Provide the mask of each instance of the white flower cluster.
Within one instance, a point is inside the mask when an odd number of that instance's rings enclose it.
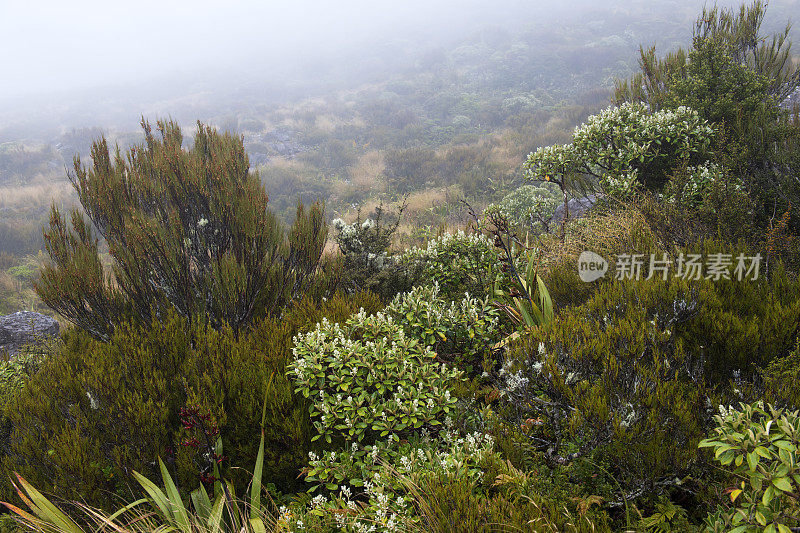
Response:
[[[499,272],[500,259],[492,240],[482,233],[468,233],[460,230],[454,233],[446,233],[428,241],[425,247],[414,247],[407,250],[399,257],[400,262],[415,270],[422,283],[430,284],[437,281],[444,294],[450,296],[461,294],[468,288],[473,287],[472,293],[476,293],[487,284],[491,284]]]
[[[683,199],[696,204],[701,202],[707,190],[715,183],[721,180],[725,177],[725,172],[724,168],[717,164],[712,162],[708,162],[702,165],[687,167],[688,178],[683,190]],[[739,191],[743,190],[743,183],[740,177],[737,177],[737,181],[733,182],[732,186],[734,190]]]
[[[571,143],[540,148],[529,155],[525,164],[526,178],[548,181],[577,173],[587,173],[598,177],[607,193],[623,194],[638,186],[639,178],[637,166],[642,164],[658,163],[673,167],[680,159],[705,152],[711,144],[714,134],[714,128],[693,109],[683,106],[673,110],[662,110],[653,112],[645,105],[638,103],[626,103],[618,107],[609,107],[576,128]]]
[[[309,502],[307,511],[315,511],[319,517],[326,511],[336,517],[337,526],[348,531],[396,531],[403,524],[413,519],[410,507],[410,497],[403,479],[415,480],[420,475],[431,472],[453,476],[466,476],[478,482],[483,474],[478,465],[485,459],[494,455],[494,442],[491,436],[478,432],[461,435],[452,428],[452,421],[446,419],[445,428],[436,439],[424,437],[415,445],[405,442],[401,444],[391,440],[362,447],[355,444],[340,453],[326,451],[320,459],[315,454],[308,464],[311,472],[332,470],[349,479],[360,476],[363,480],[363,493],[369,500],[358,508],[351,498],[352,490],[347,486],[339,487],[338,497],[326,498],[321,495],[316,496]],[[382,475],[388,463],[394,471],[391,476]],[[346,508],[359,511],[355,513],[336,512]],[[362,529],[371,526],[375,529]]]

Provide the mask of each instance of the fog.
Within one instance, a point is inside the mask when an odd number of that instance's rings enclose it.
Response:
[[[23,3],[4,1],[0,4],[0,45],[5,52],[0,59],[0,68],[7,83],[0,84],[0,98],[107,85],[178,74],[191,74],[203,70],[217,72],[235,69],[283,69],[298,62],[305,63],[317,55],[326,56],[361,46],[368,47],[398,39],[421,41],[443,40],[457,32],[469,31],[479,24],[499,23],[554,11],[551,2],[527,2],[516,0],[493,2],[470,0],[379,2],[365,0],[280,2],[248,0],[219,1],[201,0],[114,2],[87,0],[68,2],[47,1]]]
[[[0,128],[64,127],[111,124],[123,120],[127,127],[144,115],[177,114],[187,119],[245,103],[271,104],[369,83],[380,83],[415,66],[427,52],[452,49],[491,29],[497,36],[524,30],[545,35],[533,55],[550,46],[553,34],[566,43],[577,28],[587,30],[577,38],[623,47],[626,65],[635,65],[637,44],[657,44],[665,50],[690,39],[690,24],[704,0],[620,0],[555,2],[548,0],[408,0],[403,2],[358,0],[281,2],[250,0],[141,0],[126,3],[91,0],[19,2],[0,0],[0,73]],[[775,19],[784,21],[797,7],[797,0],[784,0],[774,9]],[[660,26],[665,23],[681,30],[665,42]],[[625,25],[636,17],[635,32]]]

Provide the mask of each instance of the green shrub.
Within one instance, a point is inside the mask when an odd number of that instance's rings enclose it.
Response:
[[[429,241],[425,248],[415,247],[405,251],[400,260],[412,273],[416,284],[429,284],[438,283],[441,294],[448,299],[455,300],[462,298],[465,292],[477,297],[490,296],[493,283],[500,272],[500,261],[498,252],[489,238],[480,233],[466,233],[460,231],[456,233],[447,233]]]
[[[306,401],[294,393],[284,367],[291,358],[292,337],[311,319],[328,315],[337,318],[355,313],[360,307],[377,310],[375,296],[337,296],[318,303],[313,317],[308,310],[311,302],[299,303],[297,316],[290,308],[280,320],[268,317],[236,335],[229,328],[213,329],[173,315],[148,327],[129,324],[120,325],[108,343],[97,342],[80,330],[67,332],[63,349],[49,358],[8,405],[4,415],[11,432],[3,442],[2,477],[6,479],[16,470],[41,490],[57,491],[59,496],[109,508],[138,493],[129,472],[134,469],[149,477],[157,475],[157,456],[164,459],[180,488],[194,490],[203,461],[191,447],[180,445],[192,437],[181,425],[180,408],[193,405],[208,413],[221,432],[230,471],[225,474],[241,492],[256,453],[264,396],[268,398],[265,430],[266,438],[264,478],[286,492],[302,485],[297,476],[305,460],[313,430]],[[14,498],[8,483],[1,484],[3,498]]]
[[[381,531],[416,523],[417,519],[412,507],[413,487],[426,476],[436,474],[476,480],[482,476],[481,463],[496,461],[492,438],[479,431],[469,432],[455,428],[452,420],[458,400],[451,390],[461,379],[462,371],[439,361],[443,358],[430,348],[459,348],[459,355],[483,354],[497,325],[496,312],[488,309],[488,302],[466,298],[458,303],[443,301],[436,286],[415,288],[411,293],[398,295],[383,312],[368,316],[364,309],[340,325],[323,320],[314,331],[297,336],[289,372],[297,385],[297,390],[311,401],[310,413],[319,439],[328,443],[319,454],[310,452],[306,480],[323,491],[306,505],[284,511],[281,519],[290,530],[322,528],[335,522],[339,527],[374,524]],[[364,503],[356,514],[346,510],[357,510],[356,500]]]
[[[437,425],[439,413],[447,414],[457,400],[449,394],[450,383],[460,378],[460,373],[436,361],[436,354],[424,343],[405,332],[402,325],[386,314],[367,315],[363,310],[342,325],[332,324],[324,318],[315,330],[297,337],[293,351],[295,359],[288,368],[297,385],[297,391],[313,401],[310,412],[317,434],[314,440],[321,437],[330,444],[335,437],[337,444],[362,441],[373,442],[378,436],[393,439],[429,424]]]
[[[26,380],[35,373],[48,353],[52,352],[55,348],[54,343],[48,343],[44,350],[41,346],[31,346],[25,347],[11,359],[0,362],[0,405],[4,408],[10,402],[14,395],[20,391],[24,386]],[[0,357],[6,356],[5,353],[0,352]]]
[[[800,336],[794,350],[787,355],[773,359],[764,369],[765,399],[776,406],[795,409],[800,407],[800,387],[796,385],[800,382]]]
[[[360,209],[355,222],[348,224],[340,218],[334,219],[332,223],[337,233],[334,238],[343,257],[342,274],[344,287],[351,291],[369,290],[381,296],[385,300],[389,300],[397,294],[410,288],[410,281],[405,271],[389,253],[392,237],[399,226],[405,205],[401,205],[396,213],[388,213],[381,204],[375,210],[374,216],[362,219]]]
[[[74,162],[74,174],[70,176],[89,221],[75,208],[69,225],[54,203],[44,241],[52,263],[45,266],[34,288],[47,305],[98,339],[109,340],[117,322],[133,316],[144,324],[170,310],[190,319],[236,330],[265,315],[279,315],[288,302],[301,296],[313,280],[327,236],[323,205],[316,203],[309,210],[299,204],[293,226],[287,232],[268,208],[268,197],[257,175],[249,172],[249,161],[240,138],[198,124],[193,147],[185,151],[180,127],[172,121],[158,121],[160,140],[156,138],[149,123],[142,122],[146,142],[131,148],[124,158],[119,148],[113,156],[104,137],[92,145],[93,167],[85,168],[77,156]],[[112,261],[113,283],[101,260],[93,226],[106,241]]]
[[[605,192],[613,195],[626,196],[643,186],[651,190],[660,189],[667,180],[668,173],[683,162],[692,164],[705,162],[714,138],[714,130],[697,111],[683,105],[675,109],[651,111],[641,103],[625,103],[617,107],[610,107],[591,117],[575,131],[570,144],[541,147],[529,155],[525,165],[527,179],[562,184],[577,174],[585,173],[595,177]]]
[[[546,232],[550,230],[550,224],[556,208],[563,201],[560,197],[560,192],[552,186],[546,187],[527,184],[518,188],[504,197],[496,204],[489,205],[486,210],[495,210],[508,220],[513,222],[514,226],[523,231],[532,231],[536,233]]]
[[[432,286],[418,287],[409,292],[398,295],[385,309],[385,313],[403,328],[407,335],[417,339],[437,353],[437,359],[446,361],[465,371],[468,377],[473,377],[477,374],[491,371],[495,364],[492,354],[492,346],[501,339],[499,312],[490,302],[488,298],[478,299],[465,294],[461,300],[453,302],[447,300],[439,291],[438,284]]]
[[[711,531],[787,533],[800,525],[800,506],[797,499],[800,494],[800,467],[797,462],[800,443],[800,414],[796,411],[784,411],[759,403],[752,405],[741,404],[739,409],[719,407],[720,413],[714,417],[717,424],[711,437],[698,444],[702,448],[711,448],[715,459],[740,481],[730,493],[731,504],[709,517],[707,522]]]
[[[781,272],[768,281],[705,280],[689,281],[677,278],[617,281],[601,285],[585,304],[564,310],[554,321],[532,332],[527,340],[516,347],[500,374],[502,392],[507,396],[506,415],[514,427],[522,429],[522,442],[541,450],[550,465],[565,464],[586,456],[596,463],[609,464],[610,473],[626,493],[643,494],[688,473],[698,457],[694,447],[711,423],[710,405],[717,405],[721,399],[753,396],[759,392],[758,369],[791,351],[797,337],[800,309],[798,281]]]
[[[537,474],[522,472],[509,463],[501,464],[497,474],[493,479],[486,479],[477,487],[475,481],[443,475],[428,476],[420,485],[420,493],[415,502],[421,516],[420,522],[423,530],[444,533],[454,532],[523,531],[550,532],[584,532],[610,531],[606,516],[598,509],[600,501],[596,498],[584,501],[577,497],[572,501],[561,502],[545,487],[541,493],[532,487],[532,480]]]

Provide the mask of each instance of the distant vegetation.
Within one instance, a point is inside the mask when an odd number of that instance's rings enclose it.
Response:
[[[10,503],[2,527],[47,531],[418,531],[455,532],[500,531],[791,532],[800,528],[800,216],[800,108],[783,109],[783,97],[800,87],[800,64],[790,50],[791,31],[771,33],[762,1],[736,9],[705,8],[682,49],[640,51],[638,69],[628,69],[625,43],[649,26],[642,12],[545,32],[483,32],[478,40],[425,56],[394,79],[259,110],[238,111],[197,125],[193,134],[173,120],[142,121],[144,135],[92,131],[91,164],[81,146],[68,174],[74,187],[13,189],[39,192],[30,217],[21,216],[28,195],[9,200],[10,244],[42,217],[46,198],[55,198],[43,236],[46,254],[36,254],[37,241],[0,256],[4,276],[21,282],[19,293],[2,292],[4,306],[25,302],[27,282],[58,315],[74,324],[40,356],[0,367],[0,478],[0,498]],[[579,276],[578,264],[590,250],[608,271],[593,281]],[[659,21],[664,36],[692,30]]]

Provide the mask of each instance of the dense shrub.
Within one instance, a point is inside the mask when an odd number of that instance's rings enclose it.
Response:
[[[797,496],[800,489],[800,468],[797,463],[798,447],[800,443],[800,416],[798,411],[783,411],[759,402],[753,405],[740,404],[740,408],[719,406],[720,413],[714,417],[717,425],[710,437],[700,443],[700,448],[711,448],[717,461],[739,481],[730,492],[730,505],[726,504],[707,518],[707,524],[712,532],[732,531],[769,533],[773,532],[788,533],[800,524],[800,507],[797,501]]]
[[[399,226],[405,205],[401,205],[396,212],[387,211],[382,204],[375,208],[374,216],[362,219],[360,209],[355,221],[349,224],[339,217],[331,222],[337,232],[334,238],[343,257],[342,270],[342,285],[350,291],[368,290],[379,295],[388,301],[401,291],[409,289],[411,281],[406,271],[389,252],[393,236]]]
[[[318,436],[330,444],[333,438],[344,436],[346,442],[373,442],[377,436],[396,438],[429,424],[438,424],[437,416],[449,413],[456,399],[449,394],[450,382],[459,378],[459,372],[436,362],[436,354],[417,339],[406,335],[402,327],[385,314],[369,315],[362,311],[349,319],[343,325],[331,324],[325,319],[313,331],[298,337],[293,351],[295,358],[289,369],[303,397],[315,399],[310,412]]]
[[[417,519],[412,511],[413,492],[409,489],[429,475],[453,475],[463,482],[481,479],[483,461],[497,461],[491,437],[480,432],[463,433],[452,425],[458,399],[452,391],[462,376],[462,371],[441,361],[431,347],[444,346],[452,334],[451,345],[476,348],[487,341],[478,337],[490,337],[496,322],[490,315],[482,316],[487,304],[465,298],[460,306],[439,299],[436,287],[416,289],[408,294],[400,295],[382,312],[370,316],[363,310],[342,324],[333,324],[324,319],[314,331],[296,337],[295,358],[288,369],[298,390],[312,402],[310,412],[317,434],[313,439],[327,442],[320,455],[310,452],[306,480],[324,491],[312,500],[309,508],[299,507],[284,512],[280,519],[293,530],[320,527],[326,522],[358,529],[373,524],[380,530],[393,531],[402,524],[413,524]],[[357,500],[365,503],[358,513],[342,512],[357,509]]]
[[[235,331],[259,316],[279,314],[288,302],[302,294],[315,275],[327,234],[322,205],[316,203],[308,210],[299,204],[292,229],[287,233],[267,207],[268,197],[257,175],[249,172],[249,161],[240,138],[198,124],[193,147],[185,151],[180,127],[172,121],[157,123],[161,138],[157,139],[148,123],[142,122],[146,142],[130,149],[126,159],[119,150],[112,156],[105,137],[95,142],[92,148],[93,167],[87,169],[76,156],[71,178],[91,225],[76,208],[71,215],[71,228],[54,203],[49,228],[45,233],[46,248],[53,263],[46,266],[35,286],[39,295],[50,307],[99,339],[109,340],[117,321],[132,316],[146,323],[154,316],[163,317],[169,308],[184,317],[209,323],[214,327],[231,326]],[[106,241],[112,261],[113,283],[102,263],[92,225]]]
[[[147,327],[124,323],[106,343],[95,341],[82,331],[69,331],[65,337],[66,347],[44,363],[38,373],[10,401],[4,414],[11,433],[3,443],[3,478],[8,479],[12,471],[18,471],[42,490],[57,490],[60,496],[100,505],[116,504],[119,497],[128,498],[138,493],[130,475],[133,469],[151,477],[157,474],[156,457],[164,458],[180,486],[192,490],[197,486],[201,460],[193,448],[180,445],[191,436],[182,428],[179,413],[181,407],[196,407],[209,414],[220,429],[230,478],[242,491],[258,447],[258,431],[265,397],[267,401],[264,479],[284,491],[299,487],[297,476],[305,458],[312,432],[307,403],[295,394],[284,369],[291,356],[292,338],[302,326],[328,316],[339,321],[363,307],[376,312],[380,304],[375,296],[338,296],[318,303],[302,302],[279,319],[266,318],[236,335],[227,326],[216,330],[198,323],[189,325],[185,319],[174,314]],[[13,496],[8,482],[1,485],[4,500]]]
[[[480,373],[490,371],[494,365],[492,346],[501,339],[499,312],[490,302],[488,298],[478,299],[466,294],[458,301],[451,302],[440,293],[438,285],[429,286],[417,287],[409,292],[398,295],[385,309],[385,313],[400,325],[409,336],[420,340],[423,344],[432,348],[436,352],[438,360],[452,363],[466,372],[467,376],[472,377]]]
[[[592,461],[609,464],[615,480],[634,495],[656,490],[661,482],[687,472],[698,456],[694,447],[710,424],[714,406],[730,399],[753,396],[760,390],[758,369],[776,358],[787,356],[795,345],[800,322],[799,281],[777,272],[771,280],[752,281],[660,279],[615,281],[602,284],[584,304],[562,311],[555,321],[531,333],[501,371],[501,389],[510,398],[508,414],[533,447],[541,450],[549,464],[565,464],[587,455]]]
[[[673,110],[652,112],[642,104],[625,103],[618,107],[607,108],[576,129],[570,144],[543,147],[530,154],[525,164],[526,176],[531,180],[560,182],[577,174],[583,173],[596,177],[605,192],[618,195],[627,195],[641,186],[656,190],[663,186],[669,173],[682,162],[697,164],[706,160],[714,138],[714,129],[694,110],[683,105]]]
[[[755,216],[762,228],[773,215],[776,208],[782,211],[792,204],[798,204],[798,190],[793,167],[785,163],[796,159],[797,149],[798,123],[787,121],[778,105],[800,85],[800,69],[791,59],[790,25],[771,35],[765,35],[762,29],[767,9],[767,2],[757,1],[736,9],[715,6],[704,10],[696,22],[691,48],[687,51],[680,49],[660,59],[656,57],[655,48],[641,49],[640,62],[641,72],[629,80],[617,82],[615,102],[643,102],[656,112],[688,106],[694,109],[718,131],[713,149],[741,179],[755,204]]]
[[[518,188],[501,199],[498,203],[487,206],[487,210],[495,210],[506,219],[512,222],[516,229],[526,232],[532,232],[536,234],[549,231],[551,227],[551,222],[556,208],[561,200],[557,189],[526,184]]]
[[[800,336],[798,339],[795,348],[789,355],[774,358],[763,370],[763,375],[765,386],[765,399],[778,407],[796,409],[800,406],[800,387],[796,386],[800,381]]]
[[[480,297],[491,294],[491,288],[496,278],[500,273],[500,261],[498,252],[491,240],[481,233],[467,233],[461,231],[454,233],[446,233],[429,241],[425,247],[414,247],[407,250],[402,254],[400,260],[412,274],[416,284],[429,285],[437,283],[442,296],[454,300],[461,299],[465,292]]]

